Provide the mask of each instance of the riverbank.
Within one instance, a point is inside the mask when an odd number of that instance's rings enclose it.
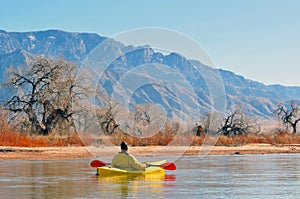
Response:
[[[283,153],[300,153],[300,145],[295,144],[283,145],[255,144],[247,144],[249,145],[237,146],[208,146],[204,147],[200,146],[154,146],[134,147],[130,147],[129,152],[137,156],[170,156],[193,155],[221,155],[234,154],[238,155],[247,154],[260,154]],[[119,151],[119,147],[117,146],[84,147],[31,147],[8,147],[2,146],[0,149],[0,159],[20,159],[37,160],[72,159],[88,158],[99,157],[111,157]]]

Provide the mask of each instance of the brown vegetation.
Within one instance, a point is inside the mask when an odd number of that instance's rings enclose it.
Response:
[[[8,123],[4,114],[1,115],[0,126],[0,146],[10,146],[31,147],[48,147],[69,146],[84,146],[82,138],[86,142],[84,143],[88,143],[88,135],[84,138],[78,137],[80,136],[76,133],[72,133],[68,136],[56,136],[52,134],[47,136],[35,135],[31,135],[27,133],[21,133],[10,127],[9,127]]]
[[[196,136],[196,132],[191,132],[181,135],[177,135],[175,130],[170,127],[151,136],[147,137],[141,137],[141,138],[133,136],[117,131],[111,135],[99,137],[94,137],[89,134],[77,133],[73,132],[66,135],[60,135],[54,132],[52,134],[45,136],[19,132],[14,128],[8,124],[7,117],[3,112],[0,115],[0,146],[32,147],[50,147],[73,146],[82,146],[95,145],[96,142],[100,145],[104,145],[107,138],[112,144],[118,145],[123,141],[127,142],[132,146],[155,146],[178,145],[187,146],[185,145],[200,146],[204,143],[211,143],[217,146],[239,146],[249,144],[270,144],[275,145],[296,144],[300,144],[300,136],[296,134],[292,134],[284,132],[261,134],[245,134],[234,136],[229,136],[219,135],[214,136],[203,134]]]
[[[282,132],[274,134],[267,134],[253,135],[255,134],[242,135],[234,137],[221,136],[217,139],[216,145],[223,146],[234,146],[250,144],[270,144],[274,145],[283,144],[299,144],[300,142],[300,136],[298,135]]]
[[[17,132],[12,130],[1,132],[0,133],[0,146],[10,146],[31,147],[51,147],[72,146],[84,146],[84,145],[81,139],[78,135],[77,133],[72,133],[71,137],[63,136],[56,136],[58,137],[50,136],[42,136],[23,134]]]
[[[85,146],[95,143],[101,145],[105,144],[105,140],[108,139],[112,144],[118,145],[124,140],[132,146],[155,146],[178,145],[183,145],[200,146],[204,143],[212,143],[217,146],[239,146],[249,144],[270,144],[274,145],[287,144],[300,144],[300,137],[299,135],[282,132],[270,134],[257,134],[259,135],[252,134],[233,136],[214,136],[204,135],[198,136],[191,134],[176,136],[176,133],[160,132],[150,137],[140,138],[125,134],[117,133],[110,136],[94,137],[93,138],[88,134],[70,133],[67,137],[67,135],[60,136],[55,134],[44,136],[32,135],[18,132],[8,126],[4,116],[2,115],[0,125],[0,146],[38,147],[50,147],[73,146]],[[100,143],[96,141],[100,139]]]
[[[124,141],[128,142],[131,146],[154,146],[159,145],[163,146],[167,145],[171,143],[175,145],[183,145],[200,146],[205,143],[212,144],[218,146],[239,146],[249,144],[269,144],[273,145],[288,144],[300,144],[300,136],[298,135],[282,132],[275,134],[261,134],[257,135],[253,134],[241,135],[228,137],[223,135],[219,136],[212,136],[204,135],[200,136],[188,135],[182,137],[173,135],[168,135],[161,133],[159,133],[151,137],[147,138],[138,138],[130,136],[120,136],[110,137],[110,140],[116,145]]]

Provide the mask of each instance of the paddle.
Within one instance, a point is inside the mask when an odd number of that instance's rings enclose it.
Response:
[[[176,165],[173,163],[168,162],[160,165],[151,165],[150,163],[150,166],[153,166],[160,167],[166,170],[176,170]]]
[[[93,160],[90,164],[91,167],[101,167],[106,166],[108,165],[104,162],[99,160]]]
[[[149,165],[151,166],[160,167],[166,170],[176,170],[176,165],[173,163],[168,162],[160,165]],[[102,161],[98,160],[94,160],[90,163],[91,167],[101,167],[109,165],[109,164],[106,163]]]

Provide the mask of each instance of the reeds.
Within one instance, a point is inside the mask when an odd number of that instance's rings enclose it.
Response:
[[[156,146],[177,145],[181,145],[183,146],[188,145],[195,146],[199,146],[206,142],[209,138],[209,143],[213,143],[218,146],[238,146],[248,144],[270,144],[274,145],[283,144],[300,144],[300,136],[295,134],[283,133],[283,132],[276,134],[253,135],[253,134],[228,137],[229,136],[211,136],[207,137],[206,135],[198,136],[188,135],[190,136],[183,136],[181,137],[174,134],[165,134],[160,132],[151,137],[141,138],[135,137],[128,135],[119,135],[107,136],[110,142],[117,145],[123,141],[125,141],[132,146]],[[44,136],[24,134],[18,132],[12,129],[3,129],[1,126],[0,137],[0,146],[8,146],[31,147],[52,147],[75,146],[86,146],[92,144],[92,138],[88,134],[80,135],[80,137],[78,133],[72,133],[68,136]]]
[[[24,134],[17,132],[13,130],[9,130],[7,131],[1,131],[0,134],[0,146],[8,146],[29,147],[52,147],[73,146],[85,146],[83,145],[88,144],[91,142],[84,142],[80,136],[76,133],[71,133],[71,135],[69,136],[44,136],[34,135]],[[86,138],[82,138],[85,140],[89,140],[87,136]]]
[[[125,141],[129,144],[133,146],[153,146],[180,145],[184,146],[188,145],[195,146],[200,146],[204,143],[209,143],[218,146],[239,146],[249,144],[269,144],[273,145],[288,144],[300,144],[300,136],[298,135],[282,132],[278,133],[258,134],[253,134],[233,136],[222,136],[224,135],[219,136],[215,135],[216,136],[211,136],[205,135],[197,136],[190,134],[182,136],[178,136],[175,134],[165,134],[160,132],[151,137],[145,138],[141,138],[135,137],[128,135],[118,135],[107,137],[112,143],[117,145],[123,141]]]
[[[199,146],[207,142],[220,146],[235,146],[249,144],[270,144],[274,145],[287,144],[300,144],[300,136],[296,134],[292,134],[284,132],[257,134],[251,134],[235,136],[209,136],[204,134],[200,136],[196,136],[193,132],[178,135],[174,129],[167,129],[148,137],[137,137],[123,133],[119,131],[110,136],[104,136],[112,143],[118,145],[124,140],[132,146],[153,146],[180,145],[187,146],[185,145]],[[80,134],[73,132],[66,135],[51,134],[47,136],[37,135],[33,135],[26,133],[19,132],[15,129],[9,126],[5,114],[0,114],[0,146],[38,147],[50,147],[73,146],[88,146],[103,138],[94,137],[87,133],[80,133]],[[98,143],[101,145],[106,143]]]

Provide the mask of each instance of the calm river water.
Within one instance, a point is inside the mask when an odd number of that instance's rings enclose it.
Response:
[[[90,159],[73,160],[45,161],[1,160],[0,171],[0,194],[1,198],[189,198],[271,198],[300,198],[300,154],[275,154],[271,155],[229,155],[200,157],[182,157],[176,161],[177,171],[168,171],[164,177],[156,178],[132,178],[130,179],[102,178],[95,176],[96,169],[89,167]],[[139,157],[137,158],[142,161],[146,160],[158,160],[153,158]],[[106,161],[110,159],[100,159]]]

